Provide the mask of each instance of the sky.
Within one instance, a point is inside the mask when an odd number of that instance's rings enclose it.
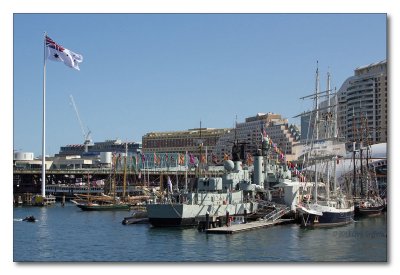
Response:
[[[56,42],[66,48],[83,56],[79,72],[57,62],[46,60],[46,154],[53,155],[65,144],[83,144],[84,136],[69,96],[73,96],[86,132],[90,130],[93,141],[103,141],[109,139],[140,142],[143,135],[150,132],[185,130],[198,127],[201,121],[204,128],[233,128],[236,117],[239,123],[259,112],[271,112],[280,114],[292,123],[299,124],[293,117],[308,109],[311,103],[299,98],[314,92],[315,74],[318,60],[322,90],[326,88],[326,77],[328,70],[332,77],[332,87],[339,89],[346,78],[352,76],[356,67],[383,60],[387,58],[387,14],[158,14],[18,14],[13,15],[13,48],[14,76],[13,81],[14,151],[33,152],[35,156],[41,155],[43,64],[43,37],[45,32]]]

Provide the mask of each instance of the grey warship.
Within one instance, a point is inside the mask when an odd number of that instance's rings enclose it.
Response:
[[[235,143],[232,148],[232,160],[225,160],[224,164],[225,174],[220,177],[199,177],[193,190],[181,194],[179,202],[173,202],[170,200],[165,203],[151,203],[146,205],[149,221],[153,227],[183,227],[196,226],[198,218],[203,217],[207,214],[214,217],[224,217],[228,212],[230,216],[252,214],[258,210],[258,203],[253,200],[257,189],[262,188],[251,183],[251,176],[248,169],[243,169],[244,150],[243,145]]]

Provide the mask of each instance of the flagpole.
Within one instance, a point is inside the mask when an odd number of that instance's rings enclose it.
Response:
[[[187,192],[188,184],[187,178],[188,172],[188,153],[186,150],[185,157],[185,193]]]
[[[45,182],[46,178],[45,165],[45,132],[46,134],[45,127],[45,105],[46,85],[46,31],[44,34],[44,57],[43,78],[43,100],[42,121],[42,126],[43,124],[42,131],[42,187],[41,185],[42,191],[42,196],[44,199],[45,195]]]
[[[148,159],[146,159],[147,169],[147,185],[149,188],[150,183],[149,185],[149,173],[150,171],[149,166]]]

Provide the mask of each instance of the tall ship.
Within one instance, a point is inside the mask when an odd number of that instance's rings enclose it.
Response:
[[[166,202],[160,203],[151,203],[146,205],[149,222],[156,227],[173,227],[196,226],[199,218],[204,217],[208,214],[211,217],[226,217],[227,214],[231,216],[254,214],[258,208],[258,203],[253,200],[257,190],[262,188],[251,183],[251,176],[248,169],[243,169],[243,164],[241,158],[243,159],[243,147],[236,143],[232,147],[232,160],[225,160],[224,164],[225,174],[221,177],[199,177],[191,190],[183,193],[177,196],[173,199],[169,198]]]
[[[309,138],[305,147],[308,149],[304,155],[304,162],[307,166],[308,177],[312,179],[314,183],[312,188],[302,194],[303,200],[298,205],[297,210],[300,216],[302,227],[317,227],[341,225],[353,222],[354,216],[354,206],[353,201],[348,191],[337,185],[336,165],[339,157],[336,148],[344,146],[344,142],[338,138],[337,127],[337,97],[331,93],[330,84],[330,76],[328,72],[328,86],[326,91],[320,92],[319,87],[319,74],[317,65],[316,76],[316,82],[315,93],[302,98],[312,98],[315,104],[313,110],[307,114],[309,117],[309,127],[310,131]],[[319,103],[319,98],[326,97],[325,106]]]
[[[364,217],[380,215],[386,207],[386,203],[380,194],[375,171],[371,171],[369,166],[369,162],[370,146],[362,147],[362,143],[360,140],[359,153],[359,157],[360,165],[357,174],[356,164],[356,157],[355,142],[353,142],[353,193],[355,208],[355,217]],[[366,156],[364,160],[363,154],[364,150]]]

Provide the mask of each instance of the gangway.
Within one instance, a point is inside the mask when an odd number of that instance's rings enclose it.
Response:
[[[270,213],[264,216],[264,220],[268,222],[268,221],[272,221],[272,222],[277,220],[283,217],[283,216],[291,211],[290,208],[291,207],[285,206],[283,207],[278,207]]]

